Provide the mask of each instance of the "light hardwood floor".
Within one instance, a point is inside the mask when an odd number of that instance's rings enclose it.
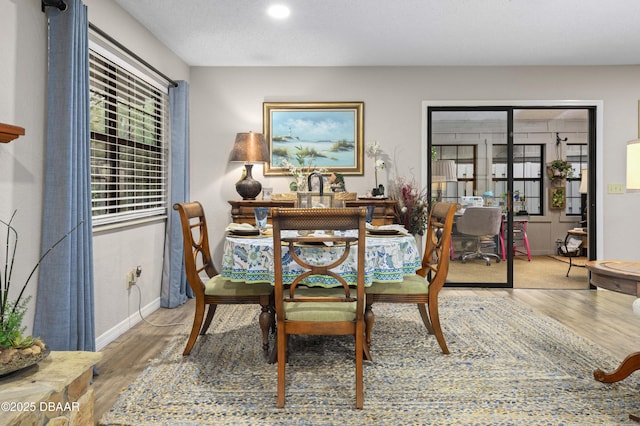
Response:
[[[445,287],[440,294],[471,295],[480,295],[503,294],[529,305],[538,311],[560,322],[577,333],[597,343],[608,350],[621,361],[631,352],[640,351],[640,340],[638,336],[638,326],[640,318],[633,315],[632,306],[635,297],[603,290],[478,289],[454,288]],[[102,350],[104,357],[97,367],[100,375],[96,377],[93,385],[95,392],[95,418],[96,422],[114,403],[119,393],[134,381],[150,360],[158,354],[182,327],[157,327],[145,322],[141,322]],[[185,305],[175,309],[160,309],[148,317],[148,321],[156,324],[183,323],[191,324],[193,312],[193,300],[189,300]],[[446,321],[443,321],[443,330],[446,337]]]

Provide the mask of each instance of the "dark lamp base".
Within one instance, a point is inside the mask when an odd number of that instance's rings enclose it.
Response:
[[[236,189],[239,195],[242,196],[243,200],[254,200],[256,196],[260,194],[262,187],[261,183],[252,177],[252,164],[245,164],[246,175],[244,179],[241,180],[236,183]]]

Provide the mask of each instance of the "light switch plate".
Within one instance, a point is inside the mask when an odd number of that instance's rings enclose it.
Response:
[[[624,192],[624,184],[620,183],[609,183],[608,186],[608,193],[611,194],[623,194]]]

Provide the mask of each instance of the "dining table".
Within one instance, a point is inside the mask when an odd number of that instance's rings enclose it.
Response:
[[[406,275],[414,275],[421,266],[422,256],[415,237],[407,233],[381,230],[377,232],[370,230],[366,234],[365,267],[365,288],[375,282],[401,282]],[[244,282],[248,284],[268,282],[274,285],[274,252],[272,235],[235,235],[229,231],[225,239],[221,270],[223,278],[237,282]],[[297,254],[318,264],[327,263],[326,259],[335,258],[336,251],[344,252],[344,245],[328,245],[322,243],[316,244],[294,245]],[[282,254],[283,278],[285,284],[290,284],[296,276],[303,272],[299,265],[294,262],[287,246],[283,246]],[[356,250],[350,250],[349,259],[335,271],[351,285],[356,286]],[[338,281],[331,277],[321,276],[312,276],[307,278],[305,284],[310,287],[335,287],[340,285]],[[297,231],[283,231],[283,237],[292,236]],[[345,235],[355,235],[355,231],[345,231]]]

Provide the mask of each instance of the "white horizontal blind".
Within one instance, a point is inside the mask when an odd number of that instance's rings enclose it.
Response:
[[[168,90],[161,90],[107,58],[90,50],[90,102],[92,213],[94,226],[139,219],[166,214],[167,191],[168,115]]]

